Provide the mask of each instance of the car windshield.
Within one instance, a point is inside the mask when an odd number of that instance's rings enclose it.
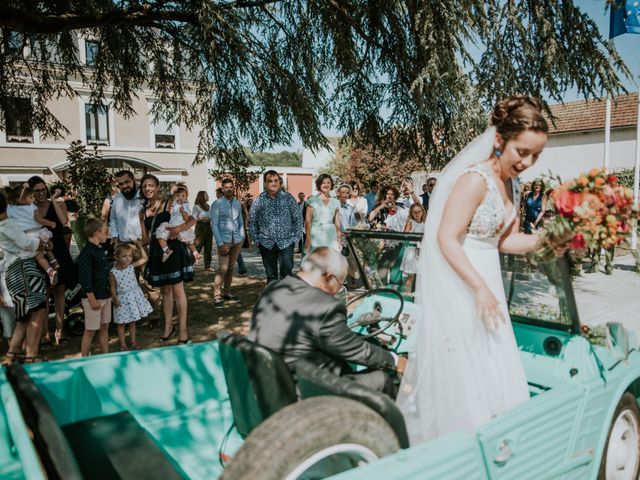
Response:
[[[353,230],[349,232],[350,254],[356,257],[365,287],[369,289],[376,288],[392,288],[407,296],[413,296],[415,289],[415,274],[417,267],[421,234],[409,234],[398,232],[388,232],[365,230]]]
[[[537,262],[524,255],[501,255],[501,265],[504,287],[511,320],[527,323],[541,324],[548,327],[564,329],[578,333],[579,327],[578,318],[569,277],[568,265],[565,259]]]
[[[535,262],[524,255],[500,255],[506,297],[512,320],[524,323],[530,323],[579,333],[579,324],[566,261]],[[349,231],[350,254],[355,256],[365,288],[392,288],[400,292],[410,301],[415,294],[417,262],[420,252],[421,234],[359,230]]]

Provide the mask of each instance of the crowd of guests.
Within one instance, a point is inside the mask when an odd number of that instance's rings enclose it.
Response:
[[[169,195],[163,195],[158,177],[148,174],[137,180],[129,170],[115,173],[112,194],[105,200],[100,217],[87,219],[83,228],[88,241],[75,262],[71,257],[66,229],[69,223],[69,214],[60,189],[50,191],[42,177],[33,177],[24,185],[6,189],[0,200],[0,248],[4,255],[0,268],[0,315],[4,336],[9,343],[7,360],[40,361],[39,344],[50,340],[47,323],[49,299],[53,300],[56,322],[53,340],[57,344],[64,344],[65,292],[80,282],[86,329],[81,344],[81,355],[89,355],[96,332],[101,352],[108,352],[108,332],[111,321],[116,323],[120,350],[140,349],[136,334],[136,323],[154,312],[161,312],[164,322],[160,341],[165,342],[175,337],[180,344],[188,342],[188,305],[184,284],[194,279],[194,264],[201,260],[205,269],[212,267],[212,252],[217,252],[212,307],[221,308],[240,299],[231,290],[236,265],[240,274],[246,273],[241,250],[253,243],[261,255],[267,283],[284,278],[294,271],[294,248],[304,255],[321,247],[329,247],[347,257],[349,268],[347,284],[354,287],[357,274],[354,262],[350,257],[344,235],[349,228],[361,228],[418,233],[423,232],[431,193],[437,178],[429,177],[417,194],[411,177],[404,178],[398,187],[371,182],[366,193],[358,182],[336,184],[330,175],[322,174],[315,180],[317,194],[306,198],[303,192],[295,197],[284,190],[281,176],[274,169],[263,173],[264,191],[254,199],[248,196],[241,200],[236,197],[237,188],[232,179],[223,179],[211,204],[207,191],[198,191],[192,204],[187,186],[174,184]],[[535,180],[522,195],[522,226],[528,234],[541,226],[547,200],[542,180]],[[417,271],[417,247],[413,246],[404,250],[401,268],[405,275],[404,290],[412,291]],[[177,326],[173,322],[174,310],[178,317]]]

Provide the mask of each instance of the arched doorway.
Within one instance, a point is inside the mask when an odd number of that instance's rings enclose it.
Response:
[[[101,161],[110,173],[114,174],[119,171],[124,170],[128,170],[132,172],[137,181],[144,175],[148,173],[156,175],[160,181],[161,188],[164,193],[168,193],[172,185],[177,182],[183,180],[184,171],[179,169],[167,169],[148,161],[132,157],[117,155],[107,155],[101,155]],[[67,170],[70,163],[65,161],[51,168],[63,181],[67,181]]]

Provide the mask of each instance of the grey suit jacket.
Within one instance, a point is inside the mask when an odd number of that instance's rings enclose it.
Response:
[[[370,343],[350,330],[346,323],[346,307],[333,297],[321,290],[312,286],[297,276],[289,276],[279,281],[269,284],[255,306],[248,338],[281,354],[289,367],[302,357],[338,374],[344,373],[347,368],[347,361],[375,369],[386,368],[395,369],[394,357],[386,350]]]

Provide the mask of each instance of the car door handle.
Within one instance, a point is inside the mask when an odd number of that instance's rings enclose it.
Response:
[[[499,445],[497,454],[494,459],[494,463],[499,466],[504,466],[511,457],[513,453],[511,448],[507,440],[503,440]]]

